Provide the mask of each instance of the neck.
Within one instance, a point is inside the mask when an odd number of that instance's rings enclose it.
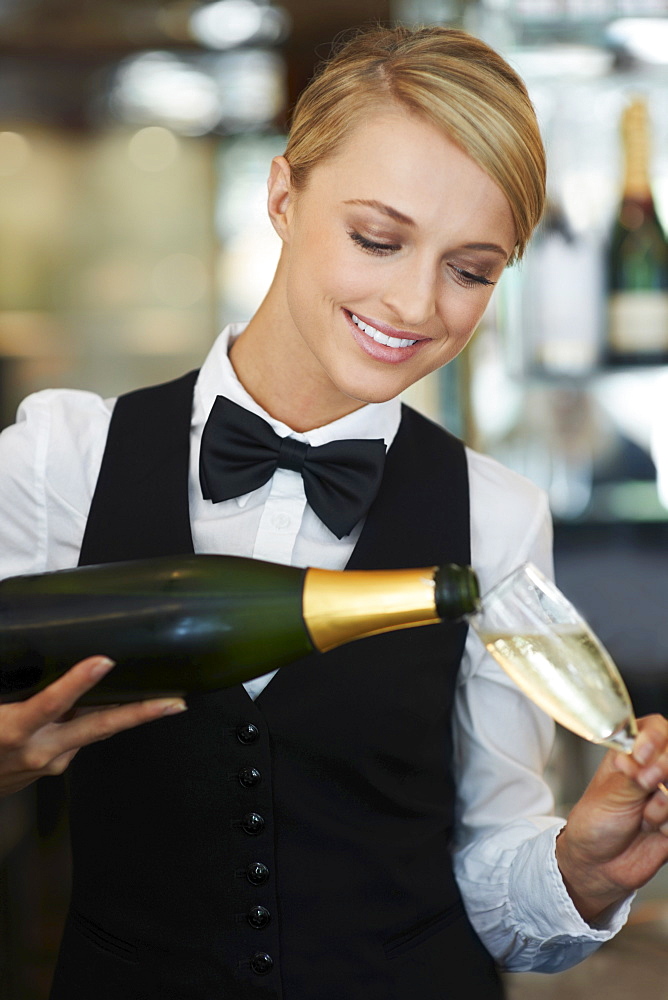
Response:
[[[248,393],[270,415],[299,433],[325,425],[358,409],[365,404],[341,393],[330,381],[304,343],[289,314],[284,298],[279,294],[276,277],[267,295],[242,335],[233,343],[229,356],[236,375]]]

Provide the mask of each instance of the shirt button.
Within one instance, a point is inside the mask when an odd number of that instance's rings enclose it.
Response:
[[[261,815],[255,812],[249,812],[243,817],[241,825],[244,832],[250,835],[257,835],[263,832],[265,825],[265,820]]]
[[[247,913],[247,920],[251,927],[259,930],[265,928],[270,921],[271,917],[270,911],[265,907],[261,905],[251,906]]]
[[[253,885],[259,886],[267,882],[270,874],[267,866],[261,862],[252,862],[247,866],[246,873],[247,880]]]
[[[256,767],[245,767],[240,769],[238,776],[238,780],[243,787],[250,788],[256,786],[261,780],[261,773]]]
[[[236,735],[239,742],[245,745],[251,744],[257,741],[260,735],[257,727],[251,723],[246,723],[238,726],[236,730]]]
[[[272,521],[273,527],[280,530],[284,530],[288,528],[291,524],[291,520],[290,516],[284,513],[277,513],[272,517]]]
[[[252,971],[258,975],[266,975],[272,970],[274,962],[271,956],[264,952],[256,952],[251,958],[250,963]]]

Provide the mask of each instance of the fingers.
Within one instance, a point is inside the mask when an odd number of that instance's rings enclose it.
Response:
[[[94,656],[81,661],[42,691],[22,703],[17,708],[17,719],[26,736],[51,722],[55,722],[67,714],[80,697],[88,691],[114,667],[113,661],[103,656]]]
[[[638,784],[648,792],[654,792],[647,802],[643,811],[642,827],[644,832],[659,831],[668,837],[668,796],[665,783],[668,779],[668,721],[659,715],[653,715],[639,721],[639,733],[633,749],[633,758],[640,766],[635,778]]]
[[[642,826],[643,832],[652,832],[658,830],[663,834],[668,837],[668,798],[662,791],[657,791],[648,801],[644,809],[643,814]]]
[[[60,752],[76,749],[108,738],[122,731],[171,715],[185,711],[187,707],[183,699],[177,698],[156,699],[119,706],[95,709],[81,714],[59,727],[58,742]]]
[[[615,761],[615,768],[630,778],[646,793],[654,792],[662,783],[668,781],[668,720],[659,715],[652,715],[640,720],[638,724],[639,732],[630,756],[619,754]]]
[[[114,666],[108,658],[98,656],[82,661],[43,691],[23,702],[0,705],[0,797],[18,790],[41,776],[61,773],[81,747],[106,739],[122,731],[187,709],[182,698],[153,699],[142,702],[91,709],[72,709],[78,699]]]
[[[651,715],[638,721],[639,732],[634,744],[632,755],[634,760],[643,767],[653,764],[660,755],[665,752],[668,742],[668,721],[662,715]]]

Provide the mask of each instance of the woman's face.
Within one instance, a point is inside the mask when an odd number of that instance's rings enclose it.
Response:
[[[435,127],[406,113],[389,111],[356,130],[335,155],[312,169],[304,188],[296,194],[289,186],[289,168],[284,160],[275,161],[270,182],[270,211],[284,244],[281,263],[292,330],[285,343],[301,356],[295,359],[302,374],[310,373],[331,396],[332,390],[351,401],[379,402],[395,396],[409,385],[453,359],[467,343],[515,246],[516,234],[510,207],[505,195],[487,174]]]

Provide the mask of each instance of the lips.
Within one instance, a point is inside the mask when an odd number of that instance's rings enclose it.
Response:
[[[431,342],[431,338],[401,336],[409,331],[403,331],[377,321],[373,323],[366,317],[361,317],[344,308],[343,312],[354,339],[360,348],[369,356],[375,360],[383,363],[396,364],[408,361],[427,344]]]

